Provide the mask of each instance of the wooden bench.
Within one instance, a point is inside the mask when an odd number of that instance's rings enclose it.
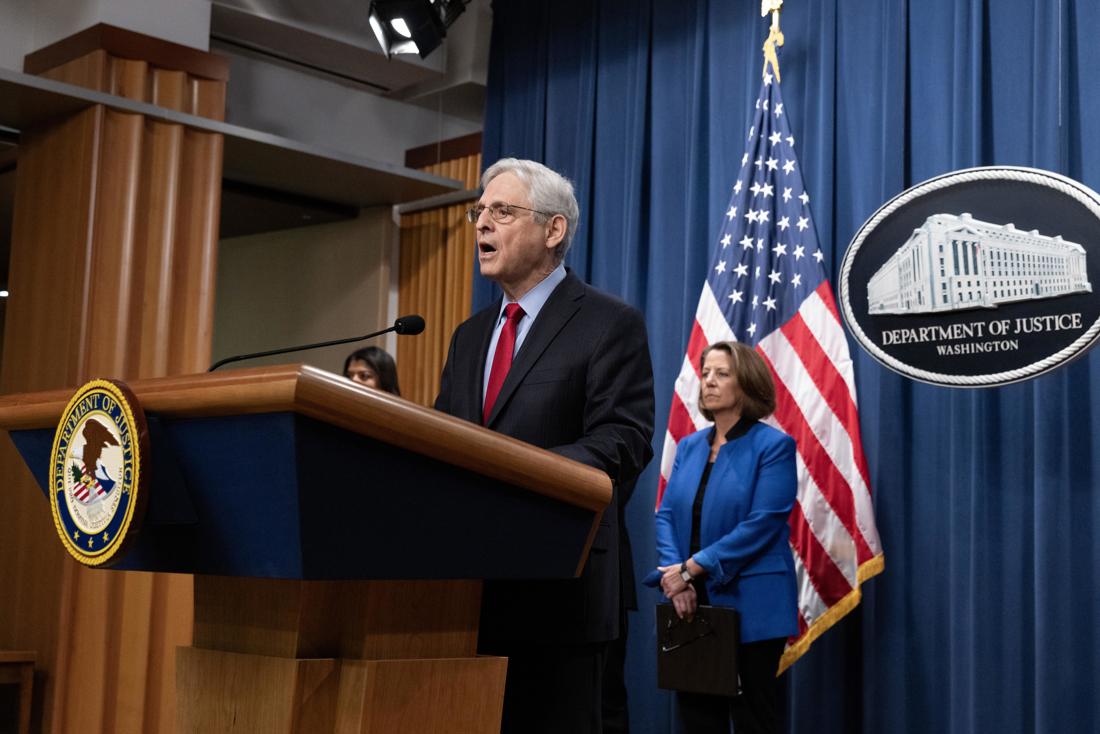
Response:
[[[0,685],[9,684],[14,684],[18,686],[18,725],[16,731],[20,734],[28,734],[30,727],[33,676],[36,657],[35,653],[30,651],[12,651],[0,650]]]

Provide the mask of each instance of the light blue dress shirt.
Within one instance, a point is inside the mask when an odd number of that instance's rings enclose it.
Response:
[[[513,353],[513,359],[520,349],[532,325],[554,289],[563,281],[566,275],[564,264],[560,264],[538,284],[520,298],[518,302],[524,313],[517,326],[516,337]],[[504,309],[511,301],[506,295],[502,301],[496,324],[489,344],[483,376],[483,389],[481,394],[483,400],[489,381],[493,359],[505,320]]]

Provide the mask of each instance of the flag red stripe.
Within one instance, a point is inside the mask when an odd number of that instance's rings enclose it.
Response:
[[[685,436],[695,431],[694,423],[687,409],[683,403],[678,393],[674,391],[672,397],[668,425],[668,432],[677,443]],[[667,483],[667,478],[663,475],[664,467],[662,467],[662,473],[659,478],[655,506],[659,509]],[[671,465],[668,471],[671,472]]]
[[[871,486],[858,425],[858,410],[843,378],[806,324],[801,315],[796,313],[780,330],[789,340],[813,381],[817,389],[847,432],[851,442],[856,466],[866,486]]]
[[[773,364],[761,348],[756,349],[769,366],[775,382],[777,407],[774,416],[786,433],[796,440],[798,450],[811,476],[825,499],[848,531],[856,545],[857,558],[861,562],[874,556],[855,522],[855,510],[851,492],[851,487],[832,461],[812,430],[790,392],[777,373]]]
[[[696,374],[700,374],[699,362],[703,351],[708,345],[706,336],[698,320],[694,321],[687,349],[686,356]],[[681,436],[676,436],[678,441]]]
[[[842,325],[840,316],[828,281],[826,280],[820,284],[816,290],[817,294],[825,304],[828,310],[836,320],[838,325]]]
[[[667,483],[667,481],[664,476],[659,476],[658,481],[658,485],[655,505],[655,509],[659,509],[661,504]]]
[[[669,420],[668,430],[677,442],[682,438],[695,432],[695,426],[690,414],[679,394],[674,393],[672,397]]]
[[[800,557],[808,573],[808,578],[825,604],[830,607],[849,593],[852,587],[843,573],[836,565],[809,526],[800,504],[796,502],[789,518],[792,545]]]

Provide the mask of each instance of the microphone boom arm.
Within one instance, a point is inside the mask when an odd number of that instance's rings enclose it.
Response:
[[[391,327],[361,336],[324,341],[301,346],[287,347],[228,357],[216,362],[209,368],[207,372],[213,372],[223,365],[239,361],[300,351],[305,351],[325,347],[361,341],[395,331],[399,334],[408,334],[413,335],[421,333],[424,327],[423,318],[417,315],[399,317]]]

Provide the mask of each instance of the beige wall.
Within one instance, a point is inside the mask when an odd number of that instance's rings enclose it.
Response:
[[[389,326],[396,315],[389,313],[391,275],[390,258],[395,231],[389,206],[363,211],[355,220],[222,240],[219,250],[213,346],[213,361],[232,355],[312,342],[360,335]],[[345,357],[353,350],[372,343],[393,350],[383,337],[366,342],[234,363],[220,369],[301,362],[339,373]]]

